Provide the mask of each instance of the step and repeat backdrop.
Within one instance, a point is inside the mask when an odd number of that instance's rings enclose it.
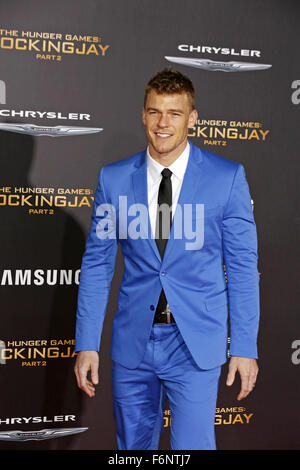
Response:
[[[299,2],[286,0],[219,1],[215,0],[51,0],[0,0],[0,51],[0,206],[1,222],[0,309],[0,449],[36,449],[87,450],[117,449],[112,408],[110,343],[112,322],[117,306],[117,294],[122,272],[122,258],[119,252],[104,326],[100,356],[100,381],[95,398],[90,399],[77,388],[73,369],[75,360],[74,345],[76,307],[81,261],[89,226],[98,174],[102,166],[145,149],[146,140],[141,118],[145,85],[155,72],[171,65],[190,77],[195,85],[198,122],[189,132],[191,143],[244,165],[250,187],[259,240],[259,264],[261,299],[261,318],[259,338],[259,378],[254,392],[241,402],[237,401],[239,380],[230,389],[225,385],[227,365],[223,365],[215,422],[218,449],[299,449],[300,402],[299,235],[298,186],[299,160],[300,67],[298,45],[300,18]],[[159,449],[168,449],[171,415],[168,405],[164,412],[164,429]]]

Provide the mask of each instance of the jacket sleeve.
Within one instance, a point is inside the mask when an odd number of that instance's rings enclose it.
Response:
[[[101,227],[101,221],[115,214],[111,211],[98,210],[109,205],[107,202],[103,179],[104,167],[99,174],[98,185],[95,194],[90,228],[82,260],[78,293],[76,320],[75,351],[88,350],[99,350],[103,323],[105,316],[109,295],[111,282],[114,272],[117,249],[117,240],[115,226],[115,220],[111,217],[111,223],[110,227],[114,227],[110,232],[109,236],[100,236],[105,232]]]
[[[230,356],[257,358],[257,337],[260,311],[259,302],[259,276],[257,268],[258,255],[257,250],[257,235],[248,184],[246,179],[244,167],[239,164],[234,177],[229,198],[225,209],[223,221],[223,248],[224,260],[227,278],[230,324],[230,347],[229,352]]]

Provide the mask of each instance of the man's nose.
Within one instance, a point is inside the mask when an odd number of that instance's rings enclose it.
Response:
[[[168,127],[169,123],[168,116],[166,115],[161,114],[160,118],[158,122],[158,125],[161,127]]]

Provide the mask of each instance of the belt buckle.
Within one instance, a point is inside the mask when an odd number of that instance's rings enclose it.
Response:
[[[165,323],[170,324],[171,322],[171,311],[168,303],[165,310],[166,311],[161,312],[162,315],[166,315],[167,322]]]

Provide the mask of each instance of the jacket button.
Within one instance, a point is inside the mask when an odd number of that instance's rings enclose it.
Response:
[[[150,310],[154,311],[153,310],[155,309],[154,305],[150,305]]]

